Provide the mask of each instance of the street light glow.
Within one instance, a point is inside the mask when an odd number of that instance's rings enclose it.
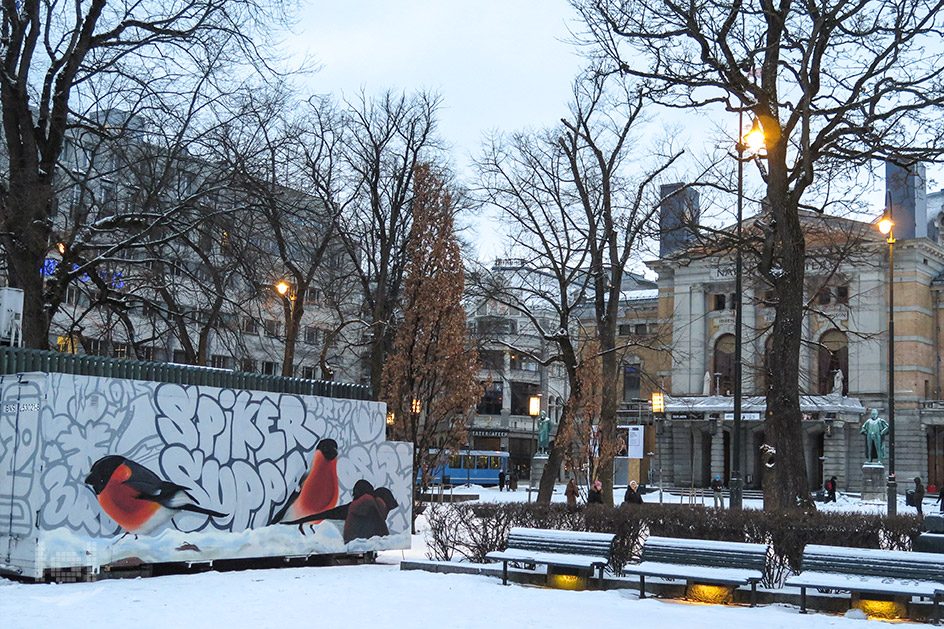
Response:
[[[744,145],[750,150],[754,152],[761,150],[765,147],[765,136],[758,119],[755,118],[751,129],[743,138]]]
[[[275,287],[277,292],[281,295],[286,295],[290,288],[288,284],[284,281],[280,281]]]
[[[891,231],[894,224],[892,220],[886,215],[877,223],[879,231],[884,235],[888,235]]]
[[[531,396],[529,399],[529,414],[534,417],[540,414],[541,410],[541,400],[540,396]]]

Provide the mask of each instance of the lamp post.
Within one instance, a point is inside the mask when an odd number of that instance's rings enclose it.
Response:
[[[534,439],[535,446],[529,468],[528,502],[530,502],[532,493],[534,473],[534,463],[537,453],[536,417],[540,414],[541,408],[541,398],[539,395],[529,397],[529,413],[532,418],[532,435]]]
[[[732,460],[729,486],[730,492],[729,506],[736,510],[742,508],[743,482],[741,475],[741,432],[742,410],[742,270],[743,266],[742,251],[743,179],[744,154],[747,149],[758,150],[763,146],[763,134],[757,119],[754,120],[751,130],[743,136],[743,112],[739,110],[738,140],[736,144],[738,173],[737,188],[737,201],[735,279],[734,307],[735,311],[735,329],[734,390],[734,399],[732,437]]]
[[[894,354],[895,341],[894,330],[894,246],[895,242],[893,228],[892,206],[890,200],[886,204],[885,214],[878,224],[879,231],[887,236],[889,273],[888,286],[888,401],[889,447],[888,451],[889,459],[889,470],[887,478],[887,514],[891,516],[897,514],[897,484],[895,474],[895,397]]]
[[[286,334],[285,347],[283,356],[282,377],[292,377],[294,374],[294,361],[295,345],[297,338],[297,324],[295,318],[295,312],[296,292],[292,286],[283,280],[278,282],[275,286],[275,290],[285,301],[285,312]]]

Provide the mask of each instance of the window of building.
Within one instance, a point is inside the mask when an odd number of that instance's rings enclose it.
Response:
[[[127,343],[113,343],[112,353],[113,357],[118,358],[128,358],[128,353],[129,347]]]
[[[632,332],[633,329],[632,324],[619,324],[617,334],[620,336],[629,336]]]
[[[219,369],[229,369],[229,357],[224,355],[211,355],[211,367]]]
[[[817,304],[822,305],[826,305],[830,303],[831,296],[831,292],[829,287],[824,286],[819,289],[816,296],[816,300]]]
[[[481,415],[497,415],[501,413],[502,407],[502,393],[503,391],[501,382],[484,385],[483,395],[476,407],[476,412]]]
[[[504,352],[495,350],[484,350],[480,352],[480,359],[483,369],[501,371],[504,369]]]
[[[647,335],[648,331],[648,327],[646,323],[640,323],[635,325],[634,329],[634,333],[639,336],[643,336]]]
[[[258,334],[258,329],[257,322],[254,318],[250,317],[244,317],[242,320],[241,328],[243,332],[250,334]]]
[[[155,361],[156,353],[156,347],[147,345],[149,346],[141,346],[137,348],[137,355],[140,360],[151,362]]]
[[[309,287],[305,293],[304,302],[307,305],[317,305],[321,302],[322,298],[321,291],[315,288]]]
[[[817,394],[824,395],[831,393],[835,385],[837,372],[841,372],[842,382],[842,395],[848,395],[848,341],[845,333],[838,330],[830,330],[821,337],[817,353],[818,371]]]
[[[262,362],[262,374],[272,376],[279,375],[281,372],[279,363],[275,362],[267,361]]]
[[[189,364],[186,351],[181,349],[178,349],[173,351],[173,363],[180,364]]]
[[[714,395],[730,395],[733,388],[734,378],[734,350],[735,340],[734,335],[727,334],[720,337],[715,343],[713,367]]]
[[[302,367],[302,377],[305,379],[313,380],[317,379],[317,369],[315,366],[307,365]]]
[[[100,356],[102,355],[102,343],[100,339],[87,337],[82,337],[81,342],[86,354]]]
[[[623,401],[629,401],[639,399],[641,386],[641,372],[639,363],[632,364],[624,364],[623,369]]]
[[[245,358],[240,361],[240,370],[245,373],[256,373],[256,361],[250,358]]]
[[[717,311],[726,310],[726,300],[727,296],[724,294],[714,294],[713,297],[712,310]]]
[[[321,331],[318,327],[314,326],[306,326],[304,336],[305,342],[309,344],[316,344],[320,342],[321,336]]]
[[[848,304],[849,298],[849,288],[847,285],[844,285],[836,287],[836,302],[842,304]]]
[[[510,354],[510,368],[514,370],[533,371],[538,371],[538,362],[531,357],[517,353]]]
[[[512,415],[529,415],[529,398],[539,394],[539,386],[535,384],[523,382],[511,382],[511,407],[510,411]]]
[[[266,337],[278,337],[280,332],[281,327],[281,323],[279,321],[272,319],[264,319],[263,324]]]
[[[76,337],[72,336],[59,336],[57,339],[57,351],[65,353],[76,353]]]

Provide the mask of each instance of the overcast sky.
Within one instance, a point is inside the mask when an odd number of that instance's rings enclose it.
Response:
[[[442,0],[307,0],[294,36],[286,43],[294,50],[308,52],[322,67],[308,82],[310,92],[353,98],[362,87],[369,96],[390,88],[407,91],[426,89],[438,91],[443,99],[439,114],[440,134],[453,148],[452,154],[461,173],[469,175],[470,156],[480,151],[483,135],[492,130],[509,132],[530,127],[537,128],[552,125],[566,114],[573,79],[585,65],[567,27],[580,32],[580,23],[566,0],[477,0],[462,2]],[[695,144],[720,135],[717,125],[726,121],[688,112],[672,124],[684,124],[677,141],[687,146],[691,153],[706,152]],[[487,259],[502,253],[491,228],[478,234],[479,257]],[[940,168],[929,168],[929,192],[940,189]],[[882,205],[883,192],[876,190],[876,204]],[[731,134],[737,122],[731,114]]]

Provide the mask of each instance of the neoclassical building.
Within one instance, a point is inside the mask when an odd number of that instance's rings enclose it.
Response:
[[[871,408],[888,417],[888,245],[873,223],[809,213],[802,216],[808,244],[807,311],[802,323],[801,380],[804,455],[811,487],[820,486],[824,479],[836,475],[840,489],[861,490],[865,445],[859,428]],[[729,251],[712,252],[690,234],[680,238],[677,232],[663,244],[659,259],[648,264],[658,275],[658,313],[661,326],[669,331],[665,343],[670,360],[654,356],[639,367],[666,395],[665,419],[656,421],[656,447],[649,466],[665,485],[704,487],[716,473],[728,480],[732,464],[734,341],[734,254]],[[910,172],[889,165],[887,173],[887,195],[895,217],[894,263],[896,468],[900,491],[906,490],[915,475],[938,487],[944,482],[944,408],[940,359],[944,247],[941,235],[944,192],[924,196],[923,168]],[[764,441],[766,358],[775,305],[760,276],[750,248],[745,246],[742,295],[743,337],[741,468],[747,488],[762,488],[764,467],[760,448]],[[697,192],[687,191],[663,207],[663,227],[673,224],[672,215],[683,205],[697,213]],[[742,223],[747,234],[765,217],[762,213]]]

